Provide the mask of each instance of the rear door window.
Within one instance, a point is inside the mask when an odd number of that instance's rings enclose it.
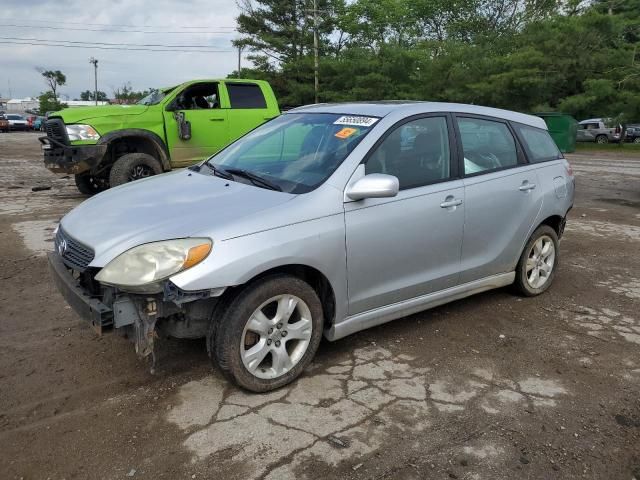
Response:
[[[261,89],[258,85],[254,84],[226,83],[226,85],[230,100],[231,108],[244,109],[262,109],[267,108],[267,104]]]
[[[536,128],[520,124],[513,124],[514,128],[520,137],[528,158],[531,163],[535,163],[562,158],[562,155],[554,141],[546,130]]]
[[[464,155],[464,172],[467,176],[511,167],[518,165],[518,154],[514,137],[506,124],[502,122],[475,118],[457,117],[457,121]]]

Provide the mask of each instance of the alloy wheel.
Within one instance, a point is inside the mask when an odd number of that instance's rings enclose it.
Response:
[[[133,181],[144,178],[148,177],[154,174],[153,170],[149,166],[145,165],[135,165],[131,170],[129,177],[129,181]]]
[[[288,294],[283,294],[271,298],[258,307],[252,314],[246,324],[241,337],[240,350],[242,362],[246,369],[253,375],[262,379],[272,379],[280,377],[289,371],[301,360],[308,348],[311,340],[313,324],[310,310],[308,306],[303,300],[296,296]]]
[[[543,235],[535,241],[529,253],[526,264],[526,276],[529,286],[535,289],[541,288],[549,279],[555,265],[555,246],[553,241],[548,235]]]

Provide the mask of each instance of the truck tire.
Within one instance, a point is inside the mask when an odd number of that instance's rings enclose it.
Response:
[[[97,178],[87,173],[81,174],[75,174],[75,183],[80,193],[88,195],[93,195],[105,190],[110,187],[106,179]]]
[[[598,135],[595,140],[597,144],[607,144],[609,141],[607,136],[600,134],[602,135]]]
[[[122,156],[116,160],[111,169],[109,177],[110,185],[113,187],[161,173],[163,172],[161,163],[151,155],[143,153],[130,153]]]

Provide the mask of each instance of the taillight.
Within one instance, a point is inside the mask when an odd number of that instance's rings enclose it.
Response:
[[[565,169],[569,177],[573,177],[573,172],[572,167],[568,160],[565,159]]]

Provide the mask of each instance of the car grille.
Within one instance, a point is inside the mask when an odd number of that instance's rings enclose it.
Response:
[[[63,121],[57,118],[46,120],[45,128],[47,136],[51,139],[64,144],[68,144],[68,137],[66,132],[66,128]]]
[[[59,227],[54,241],[55,251],[61,256],[64,263],[69,267],[76,271],[83,272],[94,258],[94,251],[90,248],[73,239]]]

